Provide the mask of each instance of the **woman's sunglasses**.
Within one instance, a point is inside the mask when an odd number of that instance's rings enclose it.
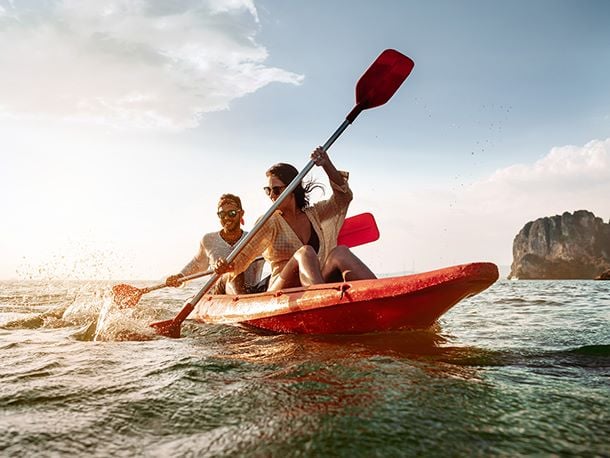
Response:
[[[263,189],[268,196],[274,195],[275,196],[279,196],[282,192],[287,186],[274,186],[272,187],[264,187]]]
[[[226,216],[233,218],[239,214],[239,212],[238,210],[234,210],[224,211],[220,210],[222,211],[218,211],[217,214],[219,218],[222,218]]]

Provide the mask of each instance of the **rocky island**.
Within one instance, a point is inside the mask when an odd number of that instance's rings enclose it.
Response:
[[[610,269],[610,221],[606,223],[589,211],[580,210],[573,213],[566,212],[561,215],[541,218],[527,223],[516,236],[513,243],[513,261],[509,278],[528,279],[604,279]]]

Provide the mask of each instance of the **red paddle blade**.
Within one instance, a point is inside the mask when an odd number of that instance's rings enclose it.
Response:
[[[181,322],[178,322],[172,319],[172,320],[161,321],[150,324],[150,327],[154,328],[156,333],[163,336],[173,338],[180,338],[181,330]]]
[[[337,243],[339,245],[345,245],[349,247],[353,247],[378,240],[380,235],[374,216],[370,213],[363,213],[345,219],[344,223],[339,233]]]
[[[351,123],[362,110],[376,107],[384,104],[391,98],[411,72],[414,66],[414,62],[408,57],[393,49],[385,49],[371,65],[359,80],[356,86],[356,106],[348,115],[346,119]]]
[[[113,286],[112,290],[114,298],[114,302],[121,308],[133,307],[138,303],[143,293],[140,289],[130,285],[124,284],[121,284]]]
[[[153,323],[150,326],[154,328],[156,333],[160,335],[172,338],[180,338],[181,323],[188,317],[193,310],[195,306],[192,302],[187,302],[183,307],[177,316],[172,320],[170,320]]]

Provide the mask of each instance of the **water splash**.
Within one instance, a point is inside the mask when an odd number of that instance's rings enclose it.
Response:
[[[93,341],[118,341],[133,340],[137,341],[150,340],[156,338],[154,330],[149,326],[150,318],[147,313],[143,313],[141,308],[136,307],[125,309],[118,306],[113,300],[112,294],[110,293],[101,306],[98,316],[95,335],[93,337]]]
[[[118,252],[111,246],[100,246],[100,242],[93,236],[91,240],[77,240],[69,238],[57,244],[52,250],[34,255],[23,256],[15,271],[18,278],[22,280],[34,280],[58,282],[69,280],[81,280],[123,278],[133,277],[133,267],[129,257],[124,253]]]
[[[71,282],[61,285],[61,300],[57,300],[48,293],[48,285],[36,282],[18,295],[3,299],[3,311],[11,311],[11,319],[1,324],[3,329],[49,329],[77,327],[77,330],[71,335],[74,339],[82,341],[99,341],[150,340],[157,337],[148,324],[156,318],[151,310],[145,306],[122,309],[114,301],[109,284],[96,282],[77,283]],[[58,285],[54,283],[53,288],[57,291]]]

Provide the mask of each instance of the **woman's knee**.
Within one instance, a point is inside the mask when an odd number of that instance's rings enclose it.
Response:
[[[301,260],[317,258],[317,255],[315,251],[312,246],[309,245],[305,245],[301,247],[294,253],[293,257],[298,260]]]

